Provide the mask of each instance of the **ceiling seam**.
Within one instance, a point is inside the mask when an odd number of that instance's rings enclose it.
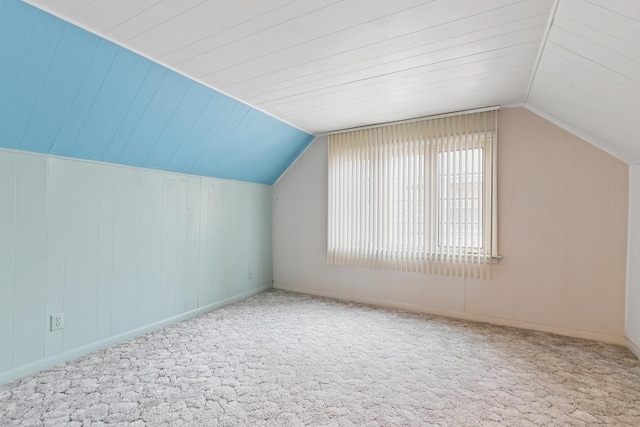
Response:
[[[116,29],[121,26],[126,24],[137,17],[146,12],[147,12],[152,9],[160,3],[161,3],[161,0],[159,0],[147,7],[146,7],[130,16],[114,26],[104,30],[105,34],[110,32]]]
[[[462,84],[468,84],[474,81],[485,81],[500,77],[502,78],[511,76],[520,73],[516,70],[530,69],[530,64],[524,64],[514,67],[507,68],[497,71],[492,71],[484,73],[476,73],[450,79],[440,80],[429,83],[420,83],[388,93],[392,96],[399,96],[407,94],[411,94],[422,93],[452,87],[456,87]],[[297,108],[287,112],[305,113],[319,111],[325,109],[330,109],[336,106],[344,106],[362,104],[373,102],[384,102],[387,98],[385,95],[377,93],[372,95],[353,96],[346,100],[339,101],[317,102],[308,108]],[[503,70],[509,73],[504,75],[500,74]],[[491,76],[489,77],[477,78],[480,76]],[[328,95],[339,93],[342,92],[333,92]],[[468,80],[471,76],[475,80]]]
[[[275,8],[267,10],[259,14],[252,17],[239,22],[223,29],[207,35],[181,46],[163,54],[158,56],[159,59],[161,59],[176,53],[182,49],[189,47],[208,39],[219,35],[223,33],[234,29],[241,25],[246,24],[259,18],[274,12],[275,11],[291,5],[299,0],[293,0],[289,2]],[[167,23],[171,21],[171,19],[164,22]]]
[[[349,81],[337,83],[322,87],[311,89],[305,91],[266,100],[256,103],[259,105],[319,92],[325,90],[343,87],[366,82],[371,84],[364,84],[354,87],[358,88],[381,83],[377,80],[386,81],[384,79],[394,75],[417,71],[402,77],[406,78],[418,76],[463,65],[467,65],[488,60],[512,56],[522,52],[509,53],[475,61],[466,62],[449,67],[444,67],[439,69],[424,71],[420,71],[420,69],[431,67],[450,62],[458,61],[481,56],[520,47],[534,43],[534,41],[527,41],[480,52],[463,55],[450,59],[446,59],[435,61],[425,65],[414,66],[400,70],[381,73],[373,76],[359,78]],[[267,91],[265,94],[272,93]],[[281,103],[275,105],[282,105]]]
[[[548,22],[542,39],[540,48],[534,64],[531,76],[528,84],[523,103],[527,103],[532,89],[533,84],[535,80],[542,56],[544,52],[549,35],[559,6],[560,0],[554,0],[554,3],[551,9]]]
[[[289,170],[293,168],[296,163],[301,159],[306,152],[321,136],[313,135],[309,138],[310,142],[308,144],[283,172],[281,174],[272,185],[274,188],[282,178],[286,175]],[[327,134],[322,134],[320,135],[324,136]]]
[[[181,16],[199,7],[205,3],[205,1],[201,1],[201,2],[186,9],[172,15],[168,18],[147,28],[143,31],[127,38],[123,43],[128,43],[132,40],[142,35],[147,33],[153,29]],[[104,30],[105,34],[112,32],[118,28],[132,21],[146,12],[150,10],[160,3],[159,2],[139,12],[107,30]]]
[[[301,74],[284,80],[280,80],[277,85],[285,84],[308,77],[312,77],[312,80],[307,80],[277,89],[268,90],[265,92],[259,92],[260,88],[240,92],[244,95],[249,94],[250,97],[260,96],[312,83],[320,82],[347,75],[366,71],[384,66],[390,66],[397,63],[414,59],[424,58],[428,55],[438,54],[452,48],[457,48],[471,45],[488,40],[502,38],[506,35],[521,33],[541,27],[541,25],[535,25],[533,26],[506,32],[475,40],[439,48],[424,52],[422,52],[401,58],[379,62],[375,64],[347,71],[338,71],[344,67],[342,64],[318,71],[314,71],[303,75]],[[391,72],[398,72],[407,71],[439,64],[455,60],[498,50],[503,48],[496,48],[498,49],[485,50],[466,55],[457,56],[425,63],[396,70]],[[398,53],[411,50],[417,50],[434,43],[428,43],[414,48],[400,50],[387,54],[376,56],[375,60],[394,55]],[[350,67],[363,63],[370,62],[370,58],[346,64]],[[445,42],[442,39],[436,43]],[[327,75],[331,72],[335,73]]]
[[[45,5],[40,4],[35,0],[20,0],[37,9],[45,12],[57,18],[69,23],[113,44],[138,55],[146,59],[188,79],[196,82],[240,103],[260,112],[281,122],[291,127],[299,130],[309,135],[313,135],[313,133],[275,115],[257,106],[251,104],[219,88],[213,86],[201,80],[197,80],[183,72],[168,64],[160,61],[144,53],[139,50],[125,44],[106,34],[96,32],[92,29],[73,18],[60,14],[49,7]]]
[[[216,73],[229,69],[233,67],[278,53],[312,42],[336,35],[370,23],[382,20],[391,16],[424,6],[434,2],[437,0],[430,0],[425,3],[420,4],[403,9],[359,23],[346,28],[337,29],[337,30],[295,44],[290,46],[285,47],[248,59],[242,61],[207,73],[198,77],[200,78],[204,78]],[[315,13],[315,11],[300,16],[303,17]],[[337,2],[325,7],[326,8],[332,6],[338,2]],[[252,33],[253,34],[257,34],[260,32]]]
[[[381,55],[377,55],[373,58],[368,58],[348,63],[349,66],[355,65],[371,61],[373,59],[389,57],[399,53],[418,50],[435,44],[448,42],[451,39],[442,39],[433,41]],[[370,48],[375,45],[384,43],[386,41],[381,41],[329,55],[324,56],[317,60],[312,60],[292,65],[290,68],[296,68],[339,56],[356,50]],[[288,70],[288,68],[282,68],[280,69],[268,72],[231,83],[225,84],[225,87],[230,87],[250,81],[255,80],[280,72]],[[301,78],[320,74],[339,69],[343,65],[336,65],[327,68],[305,74],[296,74],[296,76],[286,80],[282,80],[284,83]],[[401,58],[401,60],[414,58],[441,51],[447,48],[440,48]],[[497,27],[486,27],[481,29],[457,35],[452,39],[463,37],[472,34],[490,30]],[[514,33],[520,31],[524,31],[543,26],[540,24],[523,29],[510,32],[508,33]],[[466,42],[451,47],[465,46],[474,42]],[[536,16],[526,18],[513,21],[514,22],[529,20],[536,17]],[[484,38],[487,39],[499,37],[499,35]],[[382,64],[393,63],[393,59]],[[372,67],[366,67],[358,70],[364,70]],[[387,40],[396,39],[400,37],[394,37]],[[512,23],[500,24],[505,26]]]
[[[312,10],[278,23],[254,32],[232,40],[210,49],[200,52],[193,56],[181,60],[175,63],[178,65],[194,60],[215,51],[229,46],[238,42],[254,36],[258,34],[266,32],[272,29],[308,16],[320,11],[332,7],[343,0],[339,0],[316,9]],[[198,78],[202,78],[214,73],[230,68],[239,64],[232,64],[234,65],[227,66],[199,76]],[[269,53],[261,55],[262,56],[269,55]],[[203,38],[207,40],[210,36]]]
[[[369,43],[322,57],[320,58],[296,64],[293,67],[304,65],[347,53],[379,44],[385,43],[391,40],[409,36],[425,31],[432,30],[438,27],[451,24],[451,23],[472,18],[491,12],[513,6],[524,1],[521,1],[476,13],[459,18],[434,25],[425,27],[395,36],[373,43]],[[286,68],[273,71],[227,85],[227,87],[250,80],[285,70]],[[416,46],[413,48],[402,49],[401,51],[413,49],[433,44],[439,42],[443,42],[447,39],[441,39],[441,40]],[[456,36],[456,38],[465,35],[488,30],[494,27],[486,27],[479,30],[476,30]],[[539,15],[534,15],[512,21],[500,25],[507,25],[514,22],[521,21],[533,18]],[[339,32],[353,29],[363,24],[358,24],[327,35],[334,35]],[[322,37],[309,40],[306,43],[315,41]],[[405,9],[398,12],[403,12],[409,9]],[[393,14],[382,16],[387,17]],[[336,66],[329,69],[337,68]],[[377,18],[372,21],[379,20]],[[291,47],[299,47],[297,45]],[[370,20],[365,23],[370,23]]]
[[[634,19],[634,17],[628,15],[620,12],[618,10],[612,9],[603,5],[596,3],[591,0],[584,0],[585,2],[590,4],[596,7],[600,8],[627,19],[640,23],[640,20]]]

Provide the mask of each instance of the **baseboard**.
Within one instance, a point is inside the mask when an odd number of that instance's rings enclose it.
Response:
[[[640,347],[637,346],[637,345],[627,338],[626,339],[626,346],[640,361]]]
[[[89,344],[49,358],[16,368],[6,372],[0,373],[0,385],[5,383],[68,361],[126,340],[178,323],[182,321],[208,312],[229,304],[249,297],[265,291],[272,288],[271,284],[260,288],[239,294],[221,301],[180,314],[139,328]]]
[[[567,328],[510,319],[461,312],[436,309],[412,304],[381,300],[311,289],[286,286],[274,284],[274,288],[293,292],[308,294],[341,300],[374,305],[383,307],[403,309],[409,311],[465,320],[488,323],[498,325],[552,333],[577,338],[586,339],[619,345],[626,345],[628,341],[624,336],[620,336],[597,332]]]

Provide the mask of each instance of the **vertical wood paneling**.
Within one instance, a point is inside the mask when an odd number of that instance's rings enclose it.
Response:
[[[245,188],[243,192],[244,196],[244,204],[248,213],[248,218],[245,218],[245,225],[248,239],[255,238],[261,239],[263,233],[262,226],[263,220],[262,216],[267,214],[263,210],[263,192],[261,188],[255,187]],[[250,245],[244,248],[246,255],[246,265],[245,269],[251,270],[251,277],[245,274],[246,290],[255,289],[256,283],[261,282],[263,278],[262,274],[261,257],[262,246],[254,246]],[[232,230],[235,229],[235,224],[228,229]],[[251,240],[245,240],[246,243]]]
[[[616,207],[614,224],[615,232],[615,246],[616,250],[614,271],[616,275],[615,283],[627,283],[627,289],[622,289],[616,288],[616,291],[612,293],[612,313],[625,312],[626,296],[626,292],[632,285],[631,271],[627,272],[628,249],[627,242],[632,246],[632,230],[627,230],[633,227],[629,225],[630,209],[631,198],[635,197],[630,191],[631,184],[630,179],[630,166],[622,163],[617,163],[616,168],[616,195],[615,193]],[[613,330],[625,330],[625,318],[614,318],[610,317],[608,329]]]
[[[103,339],[111,336],[113,271],[114,213],[114,198],[116,167],[108,165],[99,165],[98,212],[99,221],[98,228],[98,256],[97,265],[98,277],[96,293],[97,300],[96,313],[96,325],[97,339]]]
[[[97,286],[98,253],[99,169],[93,164],[74,161],[67,164],[67,196],[65,278],[65,313],[64,346],[66,350],[86,345],[96,340]]]
[[[315,282],[323,282],[326,268],[327,232],[326,234],[327,220],[322,221],[315,215],[309,215],[307,211],[311,194],[316,194],[320,191],[324,191],[323,205],[321,209],[327,212],[327,187],[319,184],[328,181],[327,163],[328,159],[326,137],[317,140],[281,180],[274,187],[274,218],[273,222],[274,244],[274,272],[273,279],[276,284],[300,283],[303,288],[313,287]],[[310,255],[311,260],[325,260],[321,263],[316,261],[303,262],[306,252],[299,249],[303,245],[310,239],[309,246],[315,246],[322,241],[322,253]],[[323,228],[322,236],[310,235],[303,239],[306,230],[312,229],[312,225]],[[309,175],[300,176],[298,180],[287,178],[299,174],[298,170],[309,170]],[[309,193],[303,189],[308,185],[315,187],[315,191]],[[316,165],[324,165],[321,169]],[[300,219],[305,217],[306,221]]]
[[[65,265],[67,218],[67,167],[68,161],[56,158],[49,158],[48,163],[47,190],[47,271],[46,294],[46,315],[48,320],[50,315],[64,312],[65,300]],[[64,330],[50,331],[45,332],[45,356],[49,357],[61,353],[63,349]]]
[[[172,316],[175,312],[177,271],[177,246],[178,192],[178,183],[176,177],[165,177],[163,181],[162,229],[162,269],[161,292],[161,316],[164,318]]]
[[[191,310],[198,307],[198,291],[200,279],[200,259],[199,255],[200,249],[200,228],[201,206],[201,181],[199,178],[189,177],[187,183],[186,233],[185,268],[185,310]]]
[[[224,197],[224,190],[225,184],[218,182],[209,181],[203,182],[202,189],[206,194],[206,206],[203,199],[202,204],[206,218],[206,227],[201,229],[201,255],[200,261],[201,273],[201,283],[199,295],[199,306],[207,305],[224,298],[226,294],[224,289],[227,285],[224,281],[223,268],[232,268],[226,261],[226,248],[223,241],[224,231],[224,216],[226,204]],[[202,244],[203,237],[206,244]]]
[[[568,322],[570,327],[579,328],[580,295],[583,291],[583,286],[588,280],[588,273],[582,266],[583,260],[585,256],[587,235],[583,232],[585,228],[584,211],[585,207],[584,166],[584,155],[585,143],[576,137],[570,137],[568,141],[568,162],[567,169],[568,173],[567,200],[569,221],[567,230],[568,242],[567,264],[568,270],[567,285],[569,296],[567,310],[569,315]]]
[[[513,138],[518,138],[517,132],[518,126],[505,126],[508,122],[503,109],[502,114],[498,113],[498,127],[499,131],[497,152],[498,156],[499,174],[498,178],[500,187],[499,192],[498,215],[500,224],[498,236],[498,248],[505,253],[513,253],[513,240],[517,231],[514,226],[513,205],[512,201],[517,190],[513,181],[513,177],[516,172],[513,161],[518,152],[517,147],[510,143],[502,144],[502,139],[509,141]],[[511,259],[503,259],[500,263],[502,268],[493,270],[494,285],[492,289],[493,293],[494,314],[498,317],[505,318],[514,318],[513,291],[513,283],[516,276]]]
[[[640,259],[640,165],[631,165],[628,170],[629,200],[628,213],[629,217],[628,252],[627,256],[625,260],[628,264],[626,272],[628,274],[626,292],[625,298],[626,302],[625,312],[625,333],[627,338],[635,345],[640,348],[640,263],[634,261]],[[625,232],[624,237],[626,241],[627,236]]]
[[[227,187],[234,182],[224,182],[219,182],[209,183],[208,238],[209,242],[207,255],[212,268],[210,278],[209,302],[225,299],[228,295],[227,289],[231,287],[229,280],[233,270],[238,267],[230,263],[230,259],[229,255],[232,250],[229,240],[229,216],[238,213],[229,202],[226,197],[228,193]]]
[[[549,153],[540,157],[539,179],[541,192],[539,216],[540,241],[538,259],[538,264],[545,265],[545,269],[539,269],[538,281],[540,300],[540,318],[555,325],[566,327],[568,316],[566,308],[568,303],[568,292],[566,280],[568,273],[567,259],[568,245],[567,229],[568,225],[567,204],[567,166],[568,158],[567,139],[569,134],[558,128],[545,127],[543,121],[539,119],[542,123],[538,126],[540,133],[538,144],[542,153]]]
[[[540,252],[539,210],[539,202],[542,196],[538,178],[538,171],[541,153],[537,150],[538,138],[533,124],[524,117],[517,122],[523,130],[519,138],[511,142],[516,144],[519,155],[513,159],[514,172],[513,177],[513,185],[517,190],[513,196],[513,222],[514,226],[513,247],[513,263],[518,272],[517,279],[513,281],[514,313],[518,320],[537,322],[540,318],[540,307],[539,290],[537,277],[539,268],[537,258]]]
[[[14,241],[16,173],[16,154],[0,150],[0,200],[3,200],[0,204],[0,372],[11,369],[13,356],[13,349],[14,283]]]
[[[242,183],[230,182],[225,184],[224,193],[224,211],[225,219],[223,220],[222,239],[227,243],[222,254],[215,253],[216,257],[222,256],[226,265],[232,267],[225,270],[225,274],[222,278],[224,296],[228,296],[229,290],[228,283],[240,283],[243,290],[247,290],[248,274],[252,252],[256,249],[245,245],[248,236],[254,234],[256,230],[251,216],[252,208],[248,202],[248,197],[241,187]],[[244,227],[238,227],[238,224],[244,224]],[[234,230],[233,235],[230,230]]]
[[[176,231],[176,258],[175,265],[176,269],[175,290],[175,299],[174,312],[179,313],[183,312],[185,308],[186,278],[186,244],[187,222],[187,201],[188,183],[186,177],[181,176],[177,180],[177,204]]]
[[[161,296],[158,290],[162,278],[159,262],[162,258],[162,236],[163,178],[161,174],[149,173],[141,175],[140,205],[140,228],[139,269],[138,322],[140,326],[152,323],[161,319],[161,313],[160,306]]]
[[[273,234],[273,200],[272,187],[263,187],[261,189],[260,212],[258,216],[261,222],[259,243],[260,241],[260,245],[258,261],[259,269],[259,273],[253,286],[263,286],[263,284],[272,282],[273,278],[272,236]],[[321,251],[323,248],[315,248]]]
[[[0,373],[67,352],[225,299],[270,283],[271,241],[270,188],[266,186],[179,175],[29,154],[21,154],[0,150],[0,250]],[[49,332],[49,314],[64,313],[65,325],[62,330]],[[253,269],[254,279],[247,279],[247,266]]]
[[[209,234],[209,183],[203,180],[200,187],[200,234],[199,239],[200,241],[198,258],[199,256],[198,293],[198,306],[201,307],[206,305],[210,298],[210,279],[212,275],[209,273],[212,271],[211,262],[208,255],[208,249],[210,245]]]
[[[19,154],[17,162],[16,184],[15,251],[14,317],[13,334],[13,353],[14,367],[44,358],[44,334],[46,326],[45,315],[46,253],[46,202],[47,198],[46,177],[46,157]]]
[[[622,301],[625,288],[625,254],[628,165],[523,108],[504,108],[499,111],[498,163],[499,249],[503,259],[493,267],[493,276],[484,282],[446,280],[436,275],[373,273],[351,268],[327,268],[326,261],[327,187],[327,138],[318,139],[273,188],[274,218],[274,278],[277,285],[350,298],[355,297],[415,306],[427,311],[448,312],[459,316],[478,315],[516,325],[531,321],[531,327],[620,342],[624,338]]]
[[[612,316],[615,298],[624,290],[601,285],[611,283],[621,276],[615,273],[616,259],[619,252],[616,247],[616,165],[619,161],[608,154],[604,155],[600,150],[589,145],[585,151],[585,171],[599,170],[599,174],[585,173],[584,180],[586,192],[585,196],[585,225],[590,232],[589,239],[586,243],[587,252],[582,262],[587,263],[586,269],[589,275],[580,298],[581,302],[581,323],[596,331],[605,331]]]
[[[116,170],[114,192],[113,256],[112,306],[112,336],[135,328],[138,323],[138,282],[139,222],[140,176],[140,172],[132,169],[123,168]]]

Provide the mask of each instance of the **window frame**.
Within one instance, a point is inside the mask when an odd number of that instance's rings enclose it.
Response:
[[[444,143],[438,141],[438,147],[437,154],[459,150],[482,149],[483,184],[482,201],[482,245],[477,249],[494,248],[492,236],[492,220],[497,216],[496,205],[497,198],[493,196],[496,187],[495,160],[494,154],[497,137],[497,131],[491,132],[484,132],[485,136],[481,137],[479,132],[472,133],[472,145],[463,147],[451,149],[446,147],[451,147],[450,142]],[[433,225],[438,232],[434,233],[435,244],[442,247],[439,240],[441,235],[440,228],[442,222],[439,217],[440,210],[437,206],[435,209],[436,213],[435,218],[432,216]],[[474,250],[474,246],[466,246],[466,255],[479,255],[482,251],[478,250]],[[437,180],[440,175],[437,169],[430,174]],[[453,252],[456,245],[449,245],[450,251]],[[437,203],[441,203],[441,198],[436,196]],[[499,258],[496,254],[492,254],[492,258]],[[454,143],[459,145],[459,140]],[[428,257],[433,254],[427,254]]]
[[[497,108],[362,128],[329,134],[327,260],[329,264],[445,274],[486,276],[486,266],[496,263],[501,257],[497,255],[497,184],[496,180],[497,140]],[[479,149],[481,157],[469,160],[465,153],[450,154],[449,172],[443,171],[439,160],[442,153]],[[462,173],[458,166],[479,165],[480,175],[472,171]],[[444,210],[455,215],[446,220]],[[480,187],[474,183],[481,179]],[[465,181],[464,187],[456,184]]]

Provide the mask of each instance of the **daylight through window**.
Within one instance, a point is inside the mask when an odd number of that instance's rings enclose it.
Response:
[[[492,263],[497,257],[495,164],[497,139],[496,110],[427,119],[338,133],[329,135],[329,195],[328,262],[332,264],[383,268],[444,274],[484,276]]]

